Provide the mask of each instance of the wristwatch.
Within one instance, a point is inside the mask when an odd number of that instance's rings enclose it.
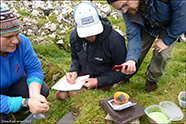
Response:
[[[29,98],[25,98],[24,102],[21,107],[22,108],[30,108],[28,106],[28,102]]]

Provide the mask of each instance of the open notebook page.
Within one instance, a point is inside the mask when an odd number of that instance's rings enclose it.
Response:
[[[73,84],[69,84],[67,81],[65,76],[62,77],[52,88],[52,89],[61,91],[65,91],[80,90],[82,88],[85,83],[85,82],[80,81],[83,79],[85,79],[89,78],[90,75],[83,75],[85,76],[80,76],[76,78],[77,79],[73,81],[77,83]]]

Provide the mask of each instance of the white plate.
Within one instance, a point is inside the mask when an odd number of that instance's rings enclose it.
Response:
[[[116,103],[114,99],[112,99],[108,101],[109,105],[115,110],[119,110],[118,111],[128,108],[137,104],[138,103],[132,103],[131,101],[127,101],[126,103],[119,105],[121,104]]]
[[[184,115],[181,109],[179,108],[181,107],[179,107],[174,103],[170,101],[162,101],[164,102],[160,102],[159,105],[167,110],[171,113],[173,117],[172,121],[178,121],[183,119]]]

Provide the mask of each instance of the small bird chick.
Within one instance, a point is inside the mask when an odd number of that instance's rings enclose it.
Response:
[[[116,98],[118,102],[124,102],[126,99],[126,97],[122,94],[120,95]]]

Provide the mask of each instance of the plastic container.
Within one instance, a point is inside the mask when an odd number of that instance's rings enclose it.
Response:
[[[37,114],[37,115],[31,113],[28,117],[23,120],[20,124],[30,124],[34,121],[44,118],[45,118],[45,115],[41,114]]]
[[[167,110],[164,108],[158,105],[152,105],[148,107],[145,109],[145,112],[148,117],[148,120],[153,124],[171,124],[171,122],[173,118],[172,114]]]
[[[186,92],[184,91],[183,91],[179,93],[178,97],[179,103],[181,107],[186,108]]]
[[[182,111],[179,106],[174,103],[170,101],[162,101],[164,102],[160,102],[159,105],[167,110],[171,113],[173,117],[172,121],[178,121],[183,119],[184,115]]]

